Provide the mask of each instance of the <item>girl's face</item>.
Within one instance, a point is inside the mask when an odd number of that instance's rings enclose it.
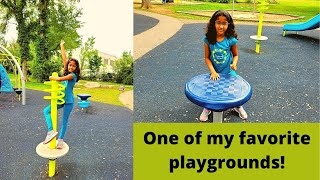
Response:
[[[227,29],[229,24],[226,17],[224,16],[219,16],[215,22],[215,26],[217,34],[217,36],[224,36],[225,33]]]
[[[75,62],[74,61],[70,61],[68,65],[68,71],[70,72],[74,72],[76,70],[76,66],[77,67]]]

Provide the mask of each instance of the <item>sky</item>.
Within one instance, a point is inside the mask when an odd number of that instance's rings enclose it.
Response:
[[[125,51],[133,53],[133,5],[132,0],[80,0],[79,7],[82,7],[83,16],[79,19],[83,22],[83,27],[77,31],[78,33],[83,36],[83,42],[85,42],[87,38],[92,36],[96,37],[95,42],[95,48],[100,51],[117,57],[121,57],[122,53]],[[5,37],[6,40],[10,42],[11,41],[17,39],[17,34],[14,23],[10,23],[10,27]]]
[[[129,51],[133,54],[133,4],[132,0],[81,0],[80,5],[83,9],[83,16],[80,21],[84,22],[84,27],[77,31],[84,36],[84,40],[91,36],[96,37],[96,41],[95,48],[102,52],[120,57],[124,51]]]

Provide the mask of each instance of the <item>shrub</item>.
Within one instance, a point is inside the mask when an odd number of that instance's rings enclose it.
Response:
[[[113,68],[115,73],[114,80],[119,83],[130,84],[130,85],[133,84],[133,57],[128,52],[124,52],[121,58],[113,63]]]
[[[116,82],[125,84],[132,85],[133,83],[133,63],[128,67],[123,67],[119,73],[115,74],[115,77],[114,78]]]
[[[113,77],[114,78],[112,73],[103,73],[99,75],[100,77],[98,78],[102,81],[108,82],[113,81]]]
[[[57,72],[59,73],[61,69],[61,63],[58,63],[54,61],[46,61],[43,63],[37,63],[35,60],[31,68],[32,72],[32,76],[40,82],[45,82],[43,81],[49,80],[49,76],[51,76],[53,72]]]

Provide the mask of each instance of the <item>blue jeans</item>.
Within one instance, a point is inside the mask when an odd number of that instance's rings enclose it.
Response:
[[[59,135],[58,139],[63,139],[67,128],[69,117],[70,114],[74,106],[74,103],[69,103],[67,104],[59,105],[58,104],[57,109],[64,107],[63,115],[62,120],[62,124]],[[51,105],[46,106],[43,111],[44,113],[45,119],[47,124],[48,130],[49,131],[53,130],[51,115]]]

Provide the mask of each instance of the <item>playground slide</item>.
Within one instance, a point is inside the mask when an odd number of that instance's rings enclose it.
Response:
[[[320,14],[317,15],[311,19],[307,21],[302,23],[290,24],[285,24],[282,29],[284,32],[283,36],[284,35],[285,37],[285,32],[288,31],[302,31],[315,29],[320,27]]]

